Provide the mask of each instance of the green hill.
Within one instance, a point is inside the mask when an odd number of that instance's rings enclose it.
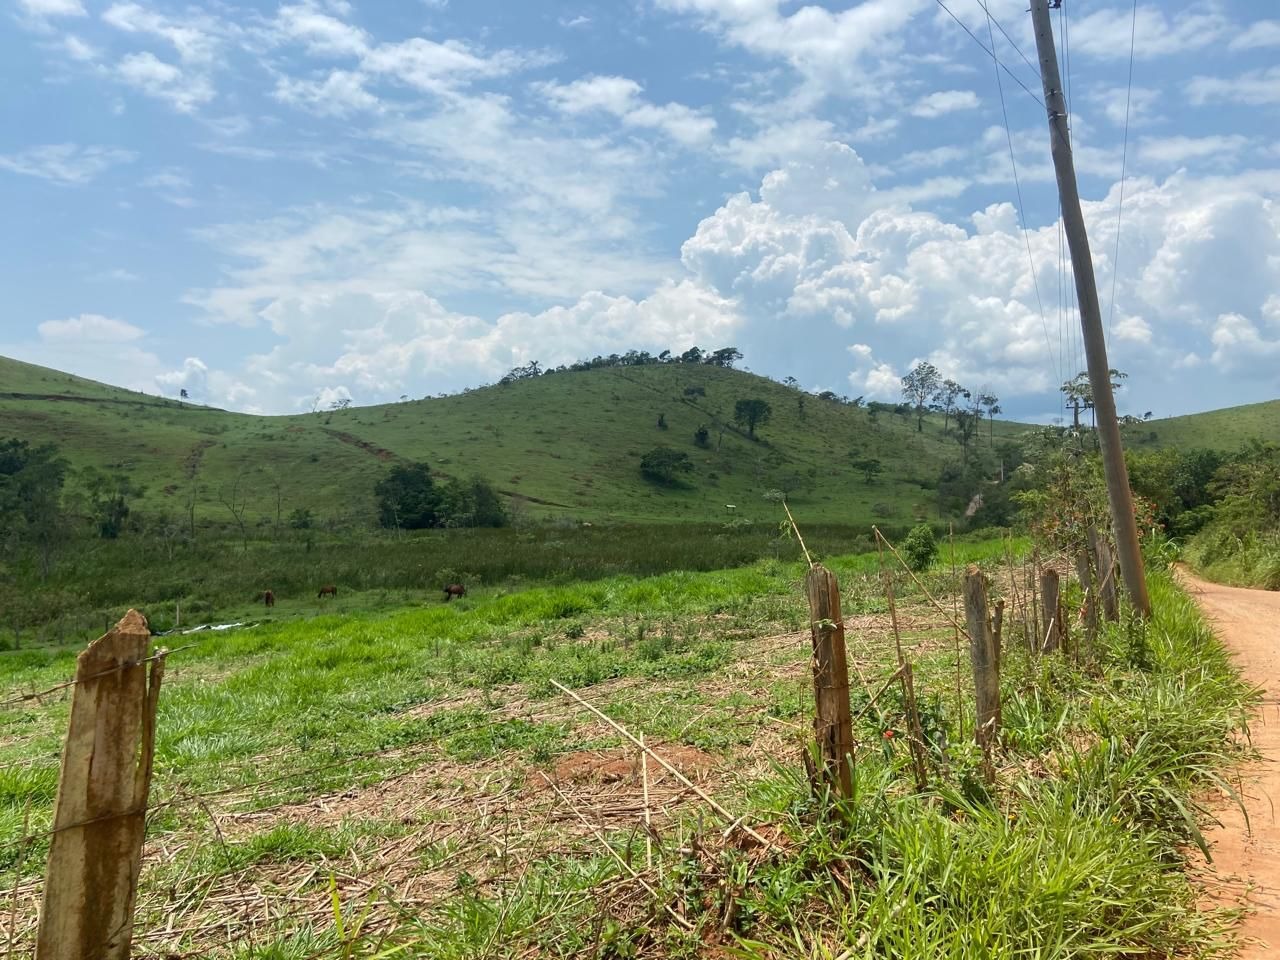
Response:
[[[592,520],[708,520],[729,515],[775,520],[778,510],[762,494],[784,488],[797,513],[813,521],[904,523],[937,514],[935,487],[943,463],[959,459],[960,448],[934,416],[918,434],[912,418],[823,400],[749,373],[707,365],[675,364],[608,368],[552,374],[441,398],[291,416],[251,416],[140,394],[0,357],[0,436],[56,443],[73,465],[123,473],[146,489],[138,510],[184,516],[193,497],[198,518],[226,522],[232,518],[224,505],[238,479],[250,522],[265,525],[299,507],[309,507],[323,520],[372,524],[373,486],[391,462],[425,460],[438,476],[485,476],[530,514]],[[1280,440],[1279,401],[1144,424],[1127,430],[1131,445],[1208,445],[1231,450],[1251,435]],[[659,444],[686,452],[695,466],[681,489],[656,486],[639,475],[640,456]],[[731,422],[736,400],[756,396],[769,402],[773,415],[754,441]],[[983,424],[973,444],[979,450],[1032,429],[1014,422]],[[852,464],[859,458],[879,459],[884,470],[872,483]],[[702,425],[710,431],[709,448],[696,446],[693,434]]]
[[[762,497],[766,490],[784,488],[795,508],[813,520],[905,522],[936,513],[934,488],[942,463],[959,458],[960,447],[932,420],[919,435],[911,418],[818,399],[746,372],[705,365],[671,364],[558,373],[443,398],[293,416],[250,416],[139,394],[11,360],[0,359],[0,435],[57,444],[72,464],[124,473],[146,489],[139,510],[184,515],[193,493],[200,518],[230,520],[223,503],[238,477],[254,523],[266,523],[303,505],[324,518],[372,523],[374,483],[391,462],[425,460],[439,476],[483,475],[534,515],[561,515],[587,520],[702,520],[729,515],[776,519],[777,508]],[[658,487],[640,477],[639,460],[646,451],[661,444],[689,454],[695,467],[683,488]],[[759,396],[772,406],[772,417],[753,440],[731,423],[735,401]],[[974,445],[983,448],[1026,427],[1001,421],[983,425]],[[852,464],[856,458],[879,459],[884,471],[871,483]],[[695,445],[694,433],[704,424],[710,432],[708,449]]]
[[[1232,452],[1254,438],[1280,444],[1280,399],[1265,402],[1228,408],[1196,414],[1155,420],[1126,428],[1124,432],[1125,442],[1133,449],[1175,447],[1186,449],[1200,447]]]

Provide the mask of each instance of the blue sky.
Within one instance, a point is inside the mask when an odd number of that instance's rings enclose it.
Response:
[[[979,0],[946,0],[973,38],[933,0],[867,0],[806,5],[778,0],[656,0],[205,3],[0,0],[0,352],[118,384],[255,412],[292,412],[347,396],[363,404],[484,384],[532,358],[548,366],[615,350],[739,346],[750,369],[819,389],[890,399],[911,364],[925,358],[965,384],[998,393],[1007,413],[1046,420],[1062,413],[1056,386],[1083,366],[1060,239],[1044,115],[1036,73],[1012,44],[1036,61],[1025,0],[991,0],[992,29]],[[1280,396],[1280,20],[1272,0],[1143,1],[1117,0],[1065,0],[1073,137],[1114,365],[1131,373],[1121,409],[1167,415]],[[1007,128],[989,45],[999,55]]]

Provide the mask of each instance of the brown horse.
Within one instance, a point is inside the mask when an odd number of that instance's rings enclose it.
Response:
[[[275,596],[272,590],[265,590],[261,597],[266,607],[270,608],[275,606]]]
[[[337,589],[335,585],[326,585],[321,587],[318,593],[318,599],[328,596],[334,598],[337,596]]]
[[[456,583],[446,585],[443,589],[445,596],[445,602],[449,602],[455,596],[460,598],[466,596],[466,587],[461,584]]]

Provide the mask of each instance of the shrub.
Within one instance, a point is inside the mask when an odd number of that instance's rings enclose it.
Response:
[[[929,568],[936,558],[938,551],[938,544],[932,528],[926,524],[920,524],[911,530],[903,544],[903,549],[908,564],[913,571],[920,572]]]
[[[656,447],[644,454],[640,463],[641,474],[647,479],[656,483],[673,486],[678,484],[680,474],[692,472],[694,466],[688,455],[666,447]]]

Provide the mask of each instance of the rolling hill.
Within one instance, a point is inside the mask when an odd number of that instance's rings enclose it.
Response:
[[[1280,399],[1260,403],[1244,405],[1196,414],[1149,421],[1141,425],[1124,429],[1124,438],[1127,445],[1134,450],[1174,447],[1186,449],[1198,447],[1215,449],[1228,452],[1235,451],[1253,438],[1280,444]]]
[[[778,509],[762,496],[769,489],[785,488],[797,513],[813,521],[901,523],[936,515],[934,487],[943,463],[958,459],[960,448],[933,417],[918,434],[912,419],[822,400],[746,372],[704,365],[677,364],[612,368],[553,374],[441,398],[291,416],[251,416],[140,394],[0,357],[0,436],[56,443],[71,464],[125,474],[145,488],[139,511],[183,515],[194,498],[197,517],[224,522],[232,519],[225,505],[238,481],[252,523],[267,524],[299,507],[311,508],[322,520],[373,523],[373,486],[390,464],[403,460],[426,461],[438,476],[484,476],[531,514],[590,520],[719,520],[728,514],[774,520]],[[1226,440],[1239,414],[1229,410],[1143,425],[1163,442]],[[644,480],[638,470],[642,453],[661,444],[688,453],[695,466],[683,488],[663,488]],[[772,417],[753,441],[731,423],[736,400],[761,397],[772,406]],[[1000,420],[984,425],[974,443],[984,447],[1033,428]],[[1280,415],[1267,420],[1264,410],[1240,428],[1251,435],[1280,432]],[[884,471],[870,484],[853,462],[863,457],[880,460]],[[704,424],[710,432],[709,449],[695,445],[694,432]]]

